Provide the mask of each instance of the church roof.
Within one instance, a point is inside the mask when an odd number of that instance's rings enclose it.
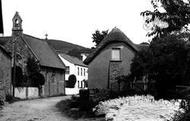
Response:
[[[35,54],[39,60],[40,61],[40,65],[48,67],[58,68],[65,69],[65,66],[58,56],[54,51],[48,44],[45,40],[40,39],[29,35],[23,34],[23,39],[28,43],[32,50]]]
[[[24,40],[29,47],[29,48],[39,61],[41,66],[56,68],[61,69],[65,69],[65,65],[64,64],[60,59],[58,56],[45,40],[40,39],[26,34],[22,34],[21,38],[20,39]],[[7,42],[12,40],[12,39],[11,35],[10,37],[0,37],[0,43],[2,46],[6,44]]]
[[[89,64],[101,51],[102,49],[106,47],[109,43],[122,42],[126,44],[133,50],[136,52],[140,49],[124,34],[120,29],[119,29],[115,27],[115,28],[112,29],[110,33],[109,31],[109,34],[103,39],[92,53],[86,58],[84,62],[85,64]]]
[[[6,42],[12,39],[12,37],[10,36],[6,36],[4,37],[0,37],[0,45],[2,45],[2,46],[6,44]]]
[[[12,58],[10,53],[5,50],[7,49],[3,49],[5,48],[1,45],[0,46],[0,50],[1,48],[2,52],[6,54],[8,58],[9,56],[10,60]]]
[[[63,54],[59,54],[60,56],[71,63],[72,63],[76,65],[87,67],[87,65],[85,65],[82,61],[75,57],[65,54],[61,53]]]

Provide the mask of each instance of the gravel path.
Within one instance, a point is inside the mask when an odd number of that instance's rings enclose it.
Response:
[[[42,99],[29,100],[25,101],[21,101],[6,105],[0,113],[0,121],[73,121],[75,120],[66,116],[58,110],[55,106],[59,101],[64,100],[69,98],[71,98],[67,96],[63,96],[61,97],[54,97]],[[77,121],[88,121],[90,120],[84,119],[78,119]],[[95,121],[95,119],[92,120]]]

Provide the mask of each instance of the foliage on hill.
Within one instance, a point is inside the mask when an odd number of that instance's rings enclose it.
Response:
[[[91,49],[84,47],[74,44],[63,41],[57,40],[53,40],[49,39],[51,40],[47,40],[48,44],[54,48],[57,53],[65,53],[71,56],[72,56],[76,57],[80,59],[81,53],[90,53],[91,51]]]

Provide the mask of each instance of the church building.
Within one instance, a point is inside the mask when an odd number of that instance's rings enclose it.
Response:
[[[51,96],[56,95],[65,94],[65,66],[56,53],[48,44],[46,39],[40,39],[36,37],[29,35],[23,33],[22,23],[22,19],[17,11],[16,13],[12,20],[13,24],[12,31],[12,36],[6,37],[0,37],[0,42],[2,46],[6,49],[6,51],[10,52],[12,56],[12,67],[17,66],[21,68],[22,70],[23,75],[27,75],[28,74],[27,69],[26,67],[28,58],[34,58],[38,63],[40,67],[40,73],[44,75],[45,80],[45,84],[41,86],[40,92],[38,89],[37,95],[44,96]],[[31,93],[36,93],[34,89],[30,92],[31,91],[26,88],[24,95],[26,95],[26,97],[29,97],[34,94]],[[22,90],[20,89],[18,90],[17,91],[15,87],[15,94],[20,91]]]

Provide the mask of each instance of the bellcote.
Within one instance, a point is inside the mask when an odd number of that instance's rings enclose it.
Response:
[[[13,34],[17,34],[15,35],[21,34],[23,30],[22,27],[22,20],[18,12],[16,12],[12,20],[13,24],[13,26],[12,30]]]

